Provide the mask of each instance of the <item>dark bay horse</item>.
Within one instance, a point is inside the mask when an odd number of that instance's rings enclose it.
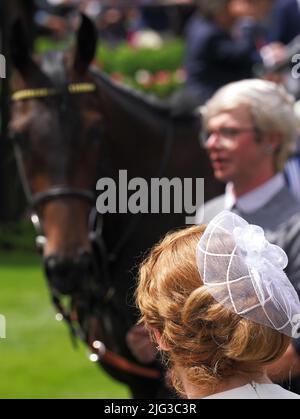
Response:
[[[214,181],[207,156],[198,143],[199,119],[192,115],[174,116],[170,106],[118,85],[90,66],[95,53],[96,43],[95,29],[87,18],[83,17],[74,54],[56,52],[36,60],[31,59],[20,24],[14,26],[12,44],[12,59],[18,75],[14,78],[10,132],[13,139],[23,185],[34,215],[33,219],[39,231],[39,243],[42,247],[44,266],[54,304],[64,317],[73,333],[80,336],[88,345],[105,370],[115,378],[127,384],[135,398],[152,398],[165,396],[160,362],[155,357],[145,360],[129,337],[134,335],[137,315],[133,300],[136,280],[136,267],[146,251],[169,230],[185,224],[185,214],[97,214],[95,210],[97,179],[107,177],[118,182],[119,170],[127,170],[128,179],[138,177],[149,181],[153,178],[205,178],[206,199],[221,193],[221,186]],[[143,340],[149,348],[150,342],[143,335]]]

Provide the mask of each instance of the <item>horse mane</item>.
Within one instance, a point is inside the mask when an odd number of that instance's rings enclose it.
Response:
[[[169,99],[158,99],[155,95],[147,93],[147,94],[127,85],[121,84],[114,81],[105,73],[95,66],[92,66],[89,71],[101,88],[101,90],[108,93],[108,96],[114,98],[116,102],[121,104],[127,111],[135,116],[141,116],[149,113],[165,120],[183,119],[189,121],[198,117],[193,106],[182,97],[176,102]],[[41,60],[40,65],[42,72],[54,86],[60,90],[64,91],[67,81],[67,76],[63,60],[64,56],[64,51],[50,51],[41,55]]]
[[[139,109],[144,106],[155,112],[160,114],[165,117],[171,114],[171,107],[168,101],[159,99],[152,95],[143,93],[127,85],[120,84],[114,81],[106,74],[100,70],[96,66],[90,67],[90,73],[105,90],[109,90],[109,93],[119,97],[119,99],[126,99],[126,105],[128,106],[130,101],[133,107],[138,106]],[[63,88],[67,82],[67,77],[65,67],[63,63],[64,51],[55,50],[57,51],[49,51],[43,54],[42,53],[40,66],[42,71],[57,88]]]
[[[42,71],[49,79],[58,90],[64,90],[67,83],[67,76],[65,67],[63,62],[64,56],[64,51],[49,51],[41,55],[41,60],[40,67]]]
[[[126,104],[128,107],[129,103],[135,108],[141,109],[141,107],[146,107],[153,112],[158,113],[163,117],[170,116],[172,112],[172,108],[167,100],[162,100],[157,98],[153,95],[144,93],[133,88],[127,85],[120,84],[114,81],[106,74],[95,67],[92,67],[90,71],[91,73],[102,86],[115,96],[118,95],[120,99],[126,99]]]

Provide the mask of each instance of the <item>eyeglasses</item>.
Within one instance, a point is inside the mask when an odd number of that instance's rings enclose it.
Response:
[[[227,145],[232,145],[237,142],[236,141],[237,137],[243,133],[248,132],[254,132],[258,134],[259,130],[255,127],[243,128],[239,128],[221,127],[221,128],[214,130],[203,130],[201,133],[201,142],[205,147],[209,139],[212,135],[217,135],[218,139],[223,143]]]

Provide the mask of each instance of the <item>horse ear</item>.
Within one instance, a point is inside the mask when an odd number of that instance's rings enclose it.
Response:
[[[79,29],[77,35],[77,42],[75,55],[74,66],[78,72],[83,73],[87,70],[95,55],[97,42],[97,32],[95,27],[92,21],[88,17],[83,14],[81,14],[82,21]]]
[[[23,75],[30,71],[31,66],[33,62],[32,61],[30,50],[30,44],[28,38],[27,32],[21,19],[18,19],[13,23],[12,27],[10,40],[11,56],[12,63],[16,69],[20,71]]]

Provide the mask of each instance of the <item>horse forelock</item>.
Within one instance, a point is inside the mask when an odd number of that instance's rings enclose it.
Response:
[[[47,78],[52,86],[59,92],[58,100],[59,106],[60,125],[63,135],[65,144],[69,143],[73,144],[75,139],[78,138],[74,134],[79,128],[79,121],[78,114],[75,118],[75,112],[78,112],[72,104],[70,94],[68,90],[69,78],[66,56],[63,51],[49,51],[41,56],[40,68],[42,72]]]
[[[100,85],[100,89],[102,88],[107,89],[111,92],[118,96],[120,101],[125,99],[127,107],[132,107],[135,111],[136,109],[140,111],[145,107],[163,116],[169,115],[171,110],[169,105],[167,101],[160,100],[154,96],[149,95],[135,89],[126,85],[122,85],[115,82],[109,78],[109,76],[102,72],[97,68],[93,67],[90,72],[93,77],[98,85]]]
[[[51,51],[46,53],[42,57],[40,66],[41,70],[47,77],[51,82],[54,87],[60,91],[65,90],[67,85],[67,71],[65,66],[64,57],[64,53],[61,51]]]

